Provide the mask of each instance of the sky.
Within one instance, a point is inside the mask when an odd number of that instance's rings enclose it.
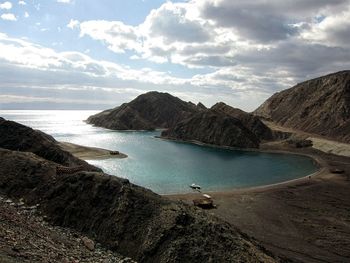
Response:
[[[350,0],[199,0],[177,1],[145,0],[101,0],[97,1],[81,0],[44,0],[0,1],[0,109],[104,109],[114,107],[128,101],[145,92],[155,90],[170,93],[186,101],[201,102],[209,107],[219,101],[247,111],[252,111],[273,94],[308,79],[350,68]]]

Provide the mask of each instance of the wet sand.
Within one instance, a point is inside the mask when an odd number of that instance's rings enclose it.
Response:
[[[310,176],[278,184],[242,189],[234,189],[230,191],[209,193],[217,206],[217,209],[208,210],[208,212],[214,214],[239,228],[240,230],[258,240],[261,244],[274,253],[292,260],[292,262],[350,262],[350,158],[326,153],[313,148],[295,148],[283,142],[264,143],[259,150],[263,151],[299,154],[313,157],[320,166],[320,171]],[[191,194],[171,195],[166,197],[175,200],[180,200],[191,205],[193,199],[200,197],[201,193],[190,193]],[[343,174],[336,174],[329,172],[334,169],[344,170]],[[201,192],[206,194],[205,189]]]
[[[59,142],[59,145],[62,149],[71,153],[76,157],[85,160],[105,159],[112,158],[126,158],[127,156],[128,155],[119,152],[119,154],[113,154],[109,153],[112,151],[106,149],[84,146],[66,142]]]

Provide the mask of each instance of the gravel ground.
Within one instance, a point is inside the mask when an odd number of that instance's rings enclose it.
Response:
[[[136,262],[129,258],[125,258],[119,254],[106,249],[91,239],[69,229],[51,225],[45,221],[45,217],[41,216],[37,210],[37,206],[26,206],[22,200],[14,201],[3,196],[0,196],[0,262],[8,263],[21,262],[51,262],[74,263],[83,262],[90,263],[104,262],[102,263],[122,262],[127,263]]]

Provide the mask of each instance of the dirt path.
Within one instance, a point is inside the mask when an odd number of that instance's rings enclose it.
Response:
[[[297,135],[298,136],[312,141],[313,145],[312,147],[323,152],[338,155],[350,157],[350,144],[339,142],[322,136],[309,133],[294,129],[290,128],[283,127],[272,122],[267,121],[263,121],[269,128],[273,130],[292,133]]]

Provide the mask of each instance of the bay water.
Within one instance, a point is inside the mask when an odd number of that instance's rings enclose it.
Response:
[[[229,150],[164,140],[155,137],[160,135],[160,131],[148,132],[114,131],[89,125],[84,122],[87,117],[98,112],[94,111],[38,111],[32,111],[24,110],[10,111],[0,110],[0,116],[40,130],[53,136],[56,140],[119,151],[127,154],[128,158],[122,159],[88,160],[88,162],[103,169],[107,173],[128,179],[133,183],[146,187],[160,194],[182,193],[191,192],[189,185],[193,183],[198,184],[206,191],[218,191],[271,184],[302,177],[317,171],[317,167],[312,159],[304,156],[287,154],[265,153],[236,150]]]

